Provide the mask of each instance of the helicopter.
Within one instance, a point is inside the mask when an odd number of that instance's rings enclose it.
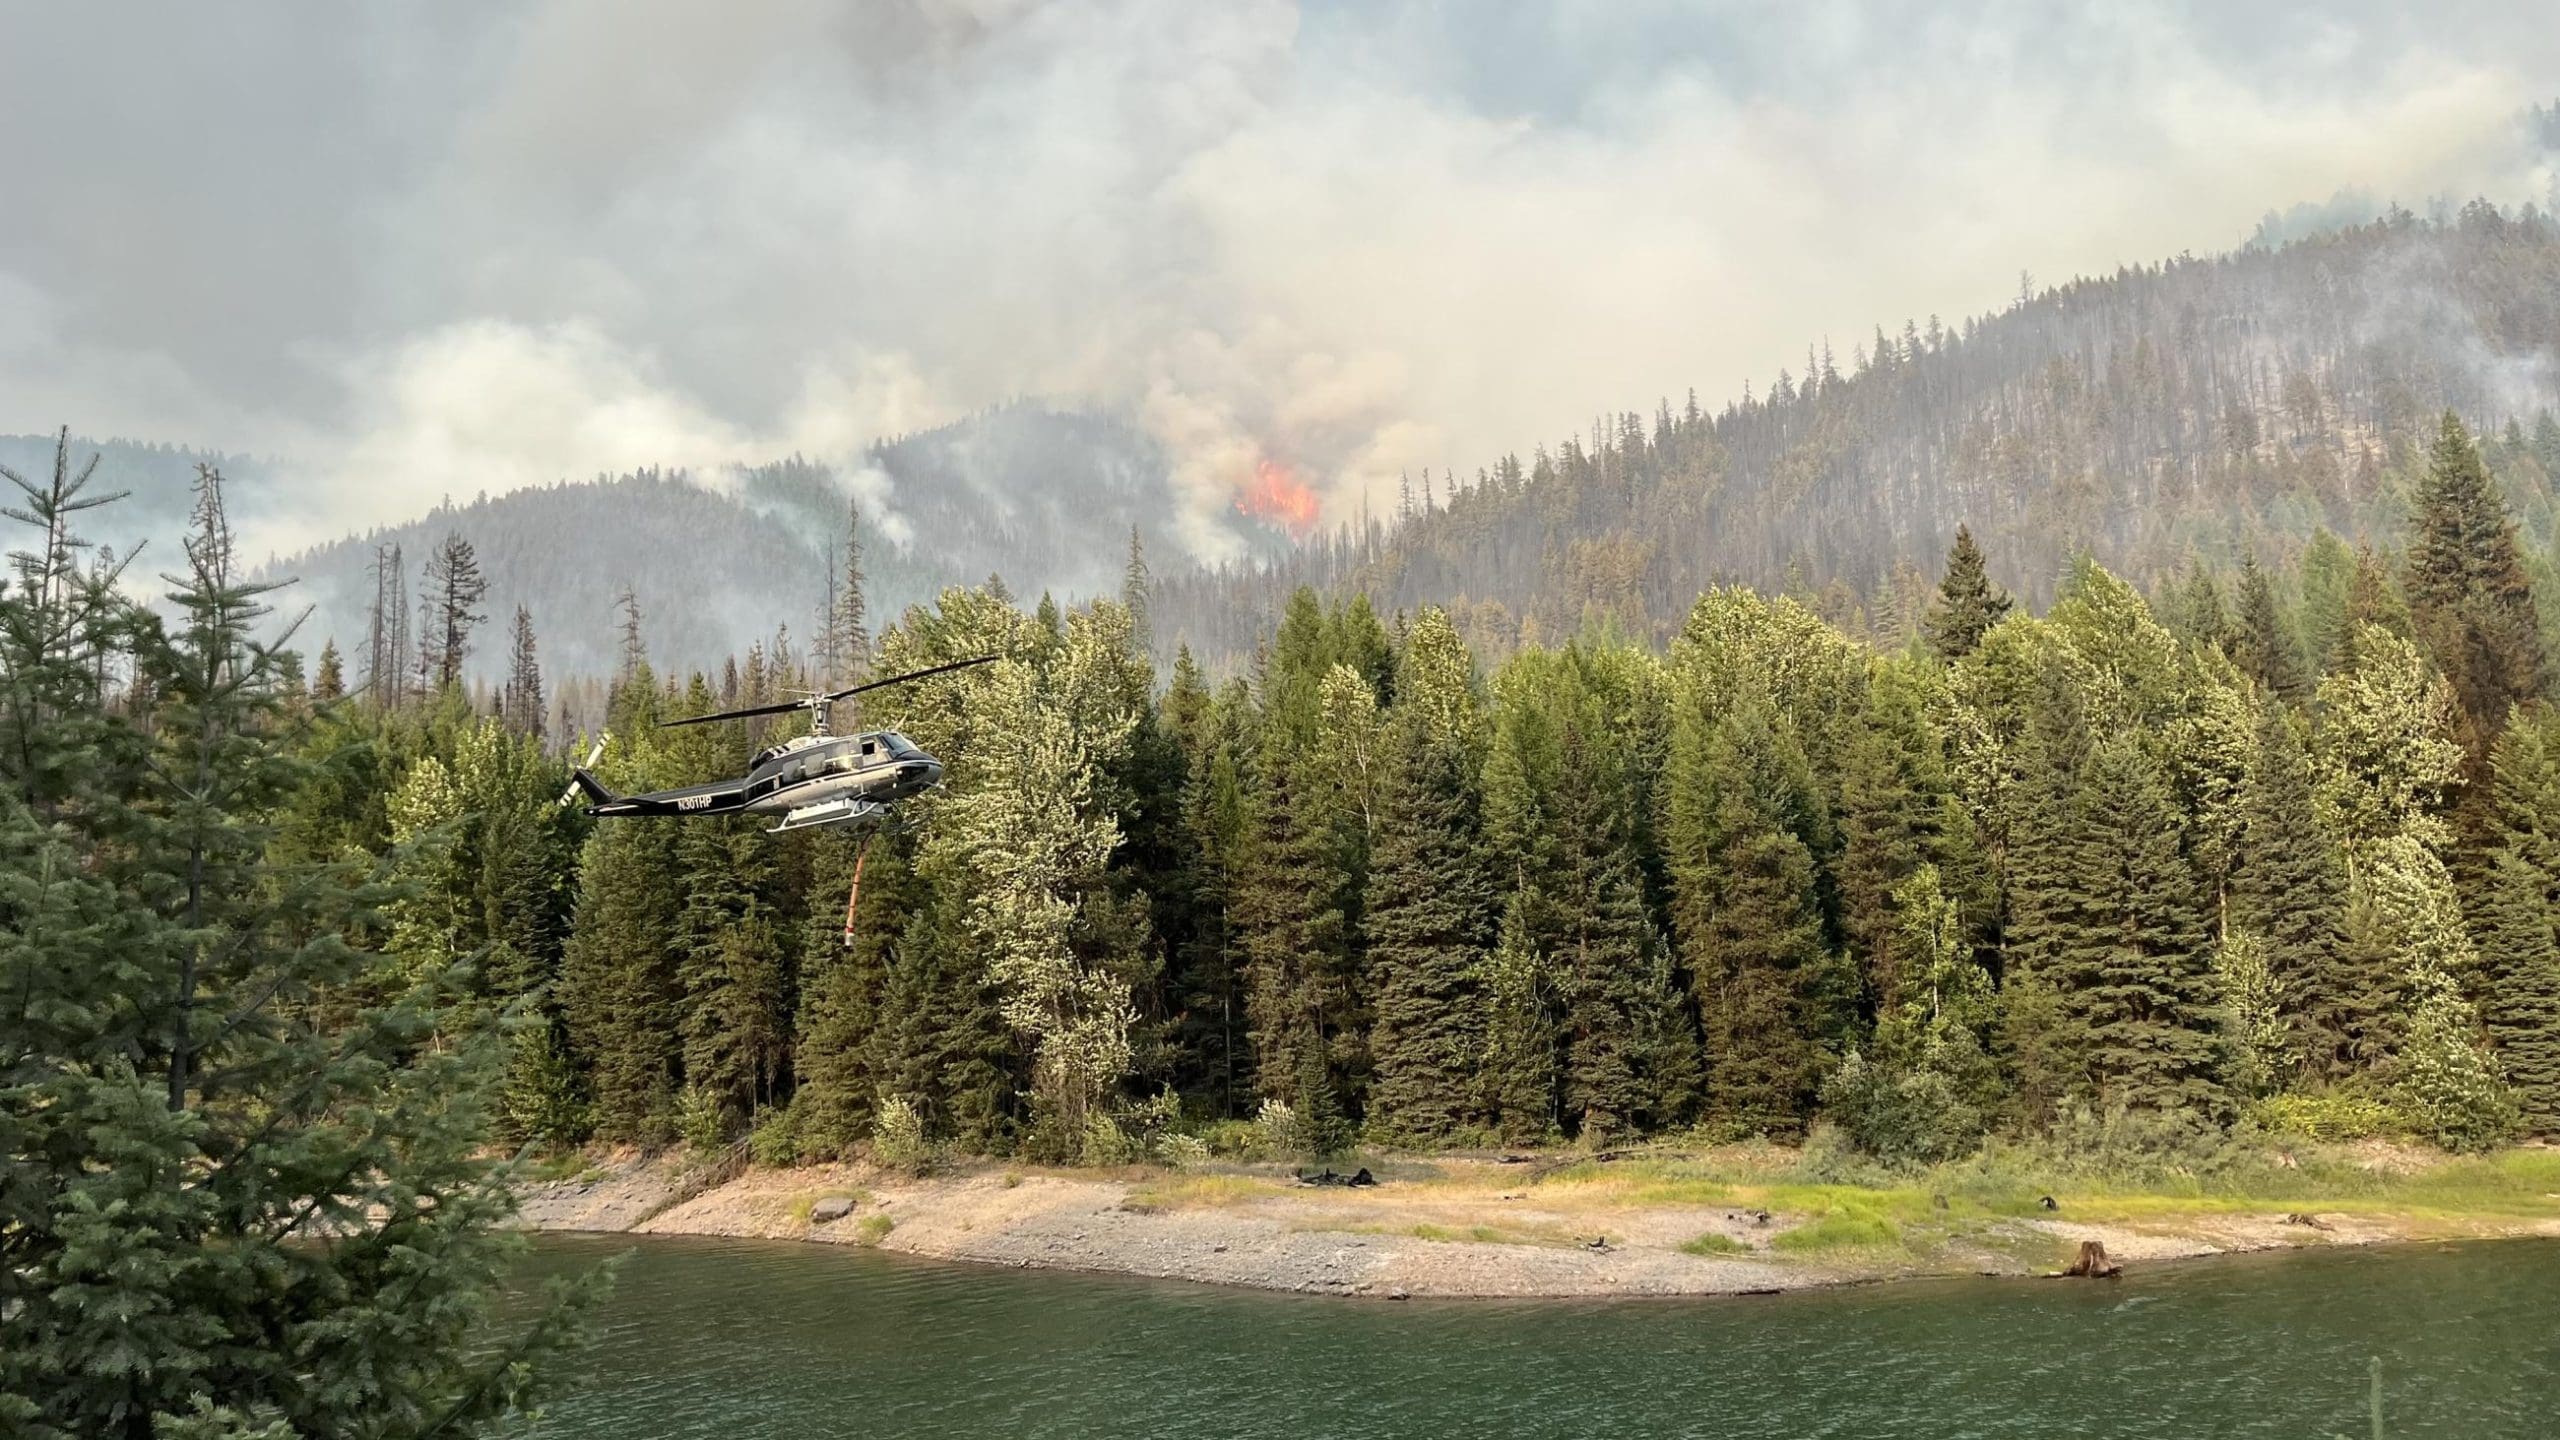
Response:
[[[812,730],[758,751],[743,777],[635,795],[615,794],[591,773],[611,737],[601,735],[559,799],[563,808],[585,796],[585,815],[598,818],[751,815],[780,817],[768,834],[837,825],[873,826],[887,816],[890,806],[940,783],[944,765],[895,730],[837,736],[830,732],[829,717],[833,703],[869,691],[992,662],[1001,657],[990,655],[952,662],[833,691],[812,692],[791,700],[661,722],[663,728],[809,710]]]

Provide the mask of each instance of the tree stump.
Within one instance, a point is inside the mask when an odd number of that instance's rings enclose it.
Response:
[[[2075,1278],[2117,1278],[2121,1273],[2121,1265],[2110,1260],[2102,1243],[2094,1240],[2081,1241],[2076,1258],[2061,1274]]]

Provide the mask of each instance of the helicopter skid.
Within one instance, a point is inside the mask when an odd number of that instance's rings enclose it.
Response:
[[[838,799],[792,809],[767,834],[778,834],[796,830],[854,823],[868,823],[886,815],[886,807],[875,802],[850,799]]]

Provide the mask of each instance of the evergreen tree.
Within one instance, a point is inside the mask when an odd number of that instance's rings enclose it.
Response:
[[[890,959],[903,925],[926,899],[913,871],[911,831],[893,830],[866,837],[825,830],[814,837],[800,969],[802,980],[793,1054],[797,1087],[791,1113],[802,1154],[832,1158],[871,1131],[876,1101],[890,1090],[879,1071],[879,1024],[889,979]]]
[[[559,1000],[568,1041],[590,1078],[599,1137],[626,1142],[656,1142],[668,1135],[680,1056],[675,965],[683,888],[675,860],[675,827],[637,822],[607,822],[596,826],[581,852],[574,924],[562,958]],[[657,712],[655,683],[644,660],[623,688],[613,729],[644,737]],[[632,758],[607,757],[605,779],[618,788],[641,788],[644,775]]]
[[[2092,748],[2072,857],[2085,923],[2061,957],[2072,1021],[2086,1027],[2089,1076],[2099,1100],[2128,1107],[2214,1116],[2227,1109],[2215,979],[2189,870],[2178,850],[2178,824],[2166,787],[2139,744],[2111,737]]]
[[[1960,526],[1949,554],[1946,573],[1940,584],[1938,597],[1922,620],[1922,630],[1932,650],[1949,661],[1969,654],[1987,632],[2007,614],[2013,602],[2007,594],[1988,579],[1985,561],[1967,526]]]
[[[509,671],[502,695],[501,714],[507,725],[518,734],[539,737],[544,733],[547,712],[543,685],[530,611],[519,605],[511,627]]]
[[[1679,1008],[1644,896],[1627,831],[1628,800],[1619,763],[1574,720],[1566,720],[1559,736],[1559,769],[1569,779],[1553,797],[1555,870],[1541,886],[1550,962],[1558,983],[1561,1101],[1575,1131],[1593,1143],[1678,1122],[1695,1102],[1698,1076],[1695,1038]]]
[[[2238,615],[2231,643],[2231,658],[2264,692],[2295,704],[2307,698],[2309,688],[2291,638],[2282,621],[2272,583],[2253,553],[2243,559]]]
[[[1,751],[0,1124],[12,1161],[0,1174],[0,1425],[31,1437],[187,1434],[487,1434],[521,1418],[576,1329],[584,1299],[553,1307],[494,1347],[487,1325],[517,1240],[498,1230],[513,1206],[504,1169],[484,1156],[502,1037],[461,1003],[460,975],[441,971],[402,986],[361,946],[379,935],[383,889],[360,864],[280,860],[274,822],[307,772],[284,728],[289,656],[261,641],[267,589],[236,578],[218,476],[207,469],[174,595],[174,634],[126,605],[106,575],[73,572],[81,483],[58,461],[52,485],[17,482],[46,541],[17,557],[20,585],[0,596]],[[134,669],[148,714],[118,714],[87,646],[110,644]]]
[[[1372,1131],[1422,1143],[1447,1136],[1474,1118],[1487,1019],[1481,989],[1497,918],[1482,856],[1476,770],[1478,738],[1470,658],[1443,611],[1425,609],[1406,639],[1398,674],[1398,700],[1385,740],[1364,910],[1374,1073],[1367,1104]]]
[[[1790,819],[1804,810],[1804,761],[1764,697],[1748,694],[1714,722],[1685,716],[1667,791],[1674,922],[1704,1024],[1709,1059],[1707,1109],[1710,1118],[1741,1133],[1800,1127],[1823,1071],[1826,1045],[1845,1045],[1855,985],[1825,942],[1813,860]]]
[[[2484,1021],[2533,1134],[2560,1134],[2560,710],[2537,703],[2516,711],[2492,753],[2492,847],[2486,858],[2483,898],[2472,910],[2481,964],[2474,991]]]
[[[2277,988],[2280,1012],[2290,1023],[2286,1052],[2300,1059],[2313,1078],[2335,1080],[2350,1074],[2378,1052],[2382,1017],[2390,996],[2389,976],[2356,970],[2344,933],[2346,879],[2337,849],[2314,819],[2312,774],[2296,719],[2278,705],[2261,713],[2253,766],[2240,801],[2241,835],[2230,890],[2225,937],[2249,936]]]
[[[311,689],[311,697],[316,703],[326,704],[342,698],[346,692],[341,658],[333,643],[324,643]]]
[[[2468,431],[2450,410],[2443,416],[2416,504],[2407,562],[2409,603],[2413,622],[2429,653],[2450,679],[2465,716],[2473,754],[2482,754],[2514,703],[2541,694],[2544,658],[2532,590],[2516,540],[2515,526]]]
[[[474,608],[485,600],[488,587],[471,544],[458,533],[447,535],[426,566],[427,595],[423,599],[428,621],[422,638],[431,649],[421,652],[421,668],[438,690],[460,684],[471,631],[486,617]]]
[[[1916,666],[1894,663],[1880,667],[1869,690],[1867,709],[1841,757],[1841,850],[1834,869],[1841,930],[1863,972],[1869,1001],[1880,1016],[1896,1008],[1907,958],[1900,943],[1911,932],[1892,897],[1923,865],[1933,869],[1959,906],[1968,930],[1985,929],[1991,917],[1989,880],[1972,820],[1957,797],[1944,739],[1930,713],[1933,686],[1940,704],[1946,703],[1942,682]]]
[[[2484,903],[2480,908],[2480,1016],[2519,1106],[2528,1132],[2545,1137],[2560,1134],[2560,911],[2549,878],[2512,846],[2497,851],[2491,860]]]

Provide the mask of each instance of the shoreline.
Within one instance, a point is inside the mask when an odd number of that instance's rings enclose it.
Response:
[[[2051,1275],[2083,1241],[2096,1241],[2127,1268],[2181,1259],[2295,1248],[2466,1238],[2560,1236],[2560,1194],[2550,1215],[2446,1215],[2411,1207],[2268,1211],[2162,1200],[2138,1218],[2109,1213],[1993,1214],[1966,1205],[1895,1228],[1860,1214],[1853,1191],[1844,1209],[1698,1199],[1678,1186],[1605,1174],[1555,1186],[1500,1162],[1446,1158],[1381,1164],[1382,1184],[1360,1189],[1293,1185],[1287,1166],[1184,1172],[1085,1172],[975,1164],[918,1180],[854,1162],[731,1173],[663,1158],[625,1156],[598,1162],[574,1178],[521,1185],[519,1228],[540,1232],[717,1236],[857,1245],[942,1261],[1159,1279],[1281,1292],[1386,1299],[1582,1299],[1763,1294],[1930,1277]]]

